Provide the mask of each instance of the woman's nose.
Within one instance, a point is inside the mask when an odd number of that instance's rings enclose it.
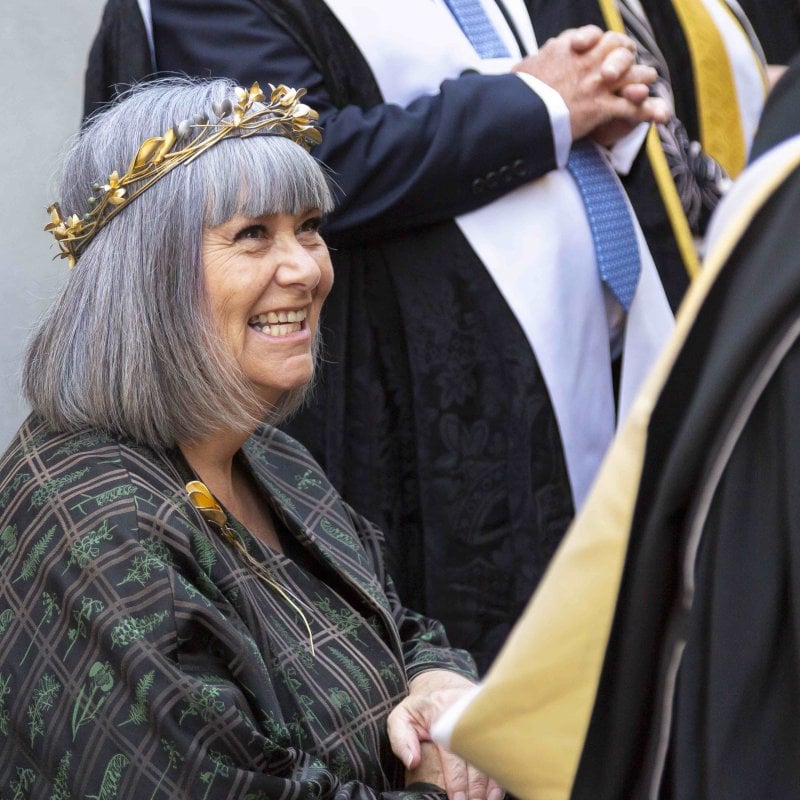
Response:
[[[294,237],[284,245],[284,246],[276,276],[277,280],[285,285],[297,284],[310,289],[314,289],[321,279],[321,267],[317,259],[311,251]]]

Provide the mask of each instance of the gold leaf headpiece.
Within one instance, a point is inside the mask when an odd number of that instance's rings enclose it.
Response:
[[[308,150],[321,141],[321,132],[315,124],[318,113],[300,101],[306,89],[293,89],[284,85],[274,86],[270,84],[271,94],[268,102],[257,81],[248,89],[235,87],[236,103],[229,100],[211,105],[216,121],[202,115],[180,122],[160,136],[148,139],[140,146],[127,171],[121,176],[114,170],[104,183],[95,183],[89,202],[90,210],[82,216],[74,214],[64,216],[57,202],[48,207],[52,221],[43,229],[52,233],[59,246],[61,258],[67,258],[71,268],[96,233],[127,205],[175,167],[188,163],[226,137],[234,136],[244,138],[258,134],[285,135]]]

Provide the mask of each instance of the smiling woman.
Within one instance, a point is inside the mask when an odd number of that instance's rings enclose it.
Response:
[[[242,374],[267,408],[276,408],[287,392],[308,384],[313,374],[315,335],[318,329],[321,306],[332,285],[332,268],[327,248],[319,232],[320,212],[314,209],[293,213],[270,214],[254,218],[237,215],[221,225],[208,229],[203,236],[203,259],[207,298],[226,349],[234,357]]]
[[[333,282],[330,258],[318,228],[332,201],[324,172],[304,148],[321,137],[300,92],[280,86],[267,97],[257,84],[245,90],[226,81],[179,80],[137,88],[87,126],[68,154],[60,203],[51,206],[49,230],[73,268],[67,285],[31,341],[24,378],[32,410],[0,464],[0,796],[167,798],[358,798],[463,795],[494,800],[500,789],[460,759],[423,741],[434,713],[472,688],[475,668],[467,654],[450,648],[441,625],[401,606],[384,566],[382,535],[344,503],[303,446],[271,426],[297,406],[313,377],[321,308]]]
[[[31,404],[56,429],[98,428],[161,447],[232,427],[248,431],[268,413],[275,423],[302,401],[305,385],[284,396],[271,409],[263,409],[208,313],[202,250],[207,237],[231,224],[234,218],[291,214],[315,218],[331,209],[332,200],[325,176],[313,158],[287,136],[252,135],[245,146],[232,135],[222,139],[196,157],[160,176],[136,202],[130,201],[99,230],[79,254],[79,265],[31,345],[23,382]],[[222,81],[191,89],[171,81],[151,91],[136,91],[93,121],[68,154],[64,169],[61,206],[79,217],[91,210],[87,189],[110,176],[122,174],[147,137],[224,104],[232,90]],[[152,91],[158,91],[159,104],[153,102]]]

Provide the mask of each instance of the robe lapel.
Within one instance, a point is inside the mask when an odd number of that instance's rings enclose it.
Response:
[[[254,437],[245,446],[244,450],[254,474],[270,499],[273,509],[290,531],[308,545],[321,561],[343,579],[371,609],[379,612],[390,630],[394,628],[391,610],[383,588],[376,575],[376,567],[356,533],[352,519],[339,495],[316,464],[298,445],[287,438],[264,438]]]

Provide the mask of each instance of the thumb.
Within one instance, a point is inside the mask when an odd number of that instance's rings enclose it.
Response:
[[[419,763],[421,759],[421,753],[418,732],[410,716],[402,704],[395,708],[389,716],[387,722],[387,732],[389,737],[391,748],[396,757],[400,759],[407,769],[414,769]]]

